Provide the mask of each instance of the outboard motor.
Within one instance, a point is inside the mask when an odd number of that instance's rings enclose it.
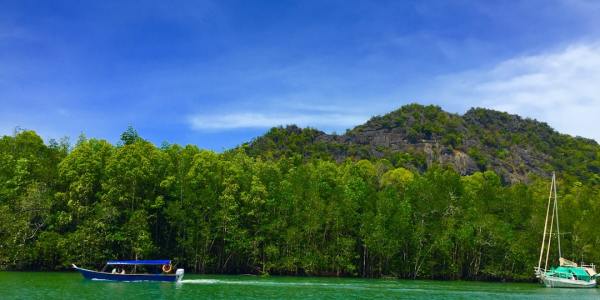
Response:
[[[177,269],[176,272],[176,281],[178,282],[182,280],[184,276],[184,269]]]

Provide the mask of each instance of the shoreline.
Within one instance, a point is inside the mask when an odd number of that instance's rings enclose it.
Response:
[[[341,276],[311,275],[293,275],[271,274],[267,275],[253,274],[239,274],[217,273],[196,273],[186,272],[185,275],[202,276],[239,276],[252,277],[264,279],[271,278],[307,278],[314,279],[318,278],[329,279],[351,279],[378,280],[401,281],[421,281],[444,282],[460,282],[505,283],[538,283],[537,279],[521,280],[496,280],[474,279],[451,279],[429,278],[420,277],[418,278],[406,278],[386,276],[378,277]],[[78,272],[74,270],[0,270],[0,273],[58,273],[56,274],[65,273],[71,273],[78,274]]]

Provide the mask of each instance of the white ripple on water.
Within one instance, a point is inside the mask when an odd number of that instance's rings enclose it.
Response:
[[[185,279],[181,281],[181,283],[202,284],[224,284],[247,285],[278,285],[276,286],[282,285],[286,286],[309,285],[321,286],[338,285],[347,285],[345,284],[335,284],[323,283],[301,282],[277,282],[269,281],[241,280],[240,281],[234,280],[229,280],[207,279]]]
[[[284,286],[338,286],[342,287],[347,286],[356,286],[356,284],[325,283],[313,282],[278,282],[268,281],[246,280],[230,280],[208,279],[185,279],[181,281],[181,283],[200,284],[224,284],[247,285],[261,285]]]
[[[228,285],[240,285],[263,286],[287,286],[291,287],[298,286],[315,286],[333,288],[361,290],[368,289],[389,289],[392,287],[398,289],[398,286],[388,286],[384,285],[380,286],[374,286],[366,284],[354,283],[334,283],[312,282],[279,282],[256,280],[230,280],[208,279],[184,279],[179,283],[186,284],[200,284],[211,285],[215,284]],[[426,289],[417,288],[411,287],[413,288],[401,288],[398,290],[422,291],[426,291]]]
[[[181,283],[200,284],[217,284],[222,282],[221,280],[211,279],[184,279],[179,282]]]

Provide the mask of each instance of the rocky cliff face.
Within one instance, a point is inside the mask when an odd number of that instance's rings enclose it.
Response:
[[[354,128],[341,135],[332,135],[313,129],[301,129],[295,126],[273,128],[266,134],[249,143],[245,147],[250,154],[255,156],[274,157],[293,154],[300,154],[306,157],[330,158],[340,162],[346,159],[388,159],[394,164],[419,170],[423,170],[434,165],[451,166],[459,173],[465,175],[484,170],[494,170],[508,183],[526,181],[531,174],[546,176],[553,170],[564,170],[584,179],[600,180],[600,148],[596,142],[592,140],[560,134],[544,123],[501,112],[485,109],[475,108],[462,115],[448,113],[435,106],[425,106],[411,104],[383,116],[374,117],[364,124]],[[572,161],[578,166],[571,166],[563,155],[573,155],[581,158],[581,161]]]

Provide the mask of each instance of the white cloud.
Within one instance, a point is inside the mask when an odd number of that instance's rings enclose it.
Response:
[[[600,83],[600,43],[582,43],[551,52],[514,58],[500,63],[491,69],[474,71],[445,76],[440,89],[435,93],[435,97],[458,102],[462,100],[465,106],[480,106],[499,110],[534,118],[548,123],[560,132],[591,138],[600,141]]]
[[[338,112],[318,113],[313,114],[305,113],[258,113],[241,112],[237,113],[202,115],[201,114],[190,117],[189,121],[193,129],[200,130],[218,130],[229,129],[252,128],[267,128],[282,125],[288,125],[293,124],[304,127],[309,126],[321,129],[347,127],[352,127],[367,120],[368,116]]]
[[[447,109],[462,111],[471,107],[484,107],[512,113],[546,122],[561,132],[600,140],[600,46],[600,42],[578,43],[571,46],[547,52],[517,57],[497,63],[490,68],[450,74],[429,83],[429,92],[423,86],[411,92],[418,103],[430,104],[438,104]],[[292,124],[315,127],[322,130],[343,130],[363,123],[375,114],[386,113],[408,101],[406,93],[397,93],[391,90],[388,96],[374,95],[358,97],[352,94],[344,93],[345,86],[336,86],[341,94],[320,103],[315,103],[314,99],[319,99],[319,93],[314,91],[292,97],[287,96],[288,101],[268,101],[262,104],[268,106],[265,110],[259,111],[246,107],[230,113],[207,113],[191,115],[187,120],[194,130],[222,130],[246,128],[265,128],[282,125]]]

